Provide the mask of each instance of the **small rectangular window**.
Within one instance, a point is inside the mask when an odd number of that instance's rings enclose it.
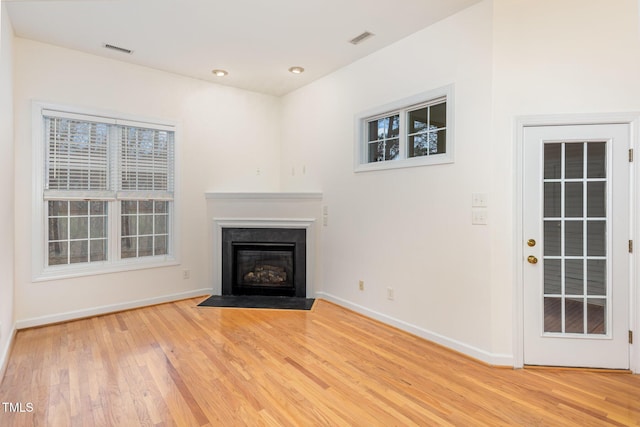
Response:
[[[453,154],[452,121],[453,87],[449,86],[437,90],[407,98],[358,115],[356,119],[356,155],[355,172],[394,168],[453,162]]]

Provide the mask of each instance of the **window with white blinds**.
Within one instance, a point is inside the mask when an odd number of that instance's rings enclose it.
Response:
[[[126,126],[119,129],[120,139],[120,169],[118,185],[118,189],[122,191],[121,197],[131,196],[130,192],[147,192],[161,198],[170,199],[173,188],[173,167],[173,132],[162,130]]]
[[[107,124],[52,117],[46,117],[47,145],[47,189],[60,190],[107,190],[109,182],[108,175],[108,152],[109,128]]]
[[[156,124],[54,110],[43,108],[40,113],[43,126],[43,155],[42,210],[44,218],[44,267],[56,269],[78,267],[85,268],[89,265],[122,264],[170,258],[173,253],[173,231],[175,148],[175,129],[172,125]]]

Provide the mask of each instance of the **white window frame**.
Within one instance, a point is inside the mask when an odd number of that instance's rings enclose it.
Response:
[[[34,101],[32,105],[32,141],[33,159],[32,230],[32,278],[34,282],[126,271],[177,265],[180,263],[179,251],[180,245],[178,216],[180,199],[178,144],[179,138],[179,126],[176,122],[135,116],[114,112],[61,105]],[[46,130],[44,117],[47,111],[54,111],[70,117],[74,115],[98,117],[102,122],[110,122],[125,125],[167,130],[174,132],[174,191],[168,226],[169,237],[167,255],[162,255],[133,258],[120,258],[120,256],[110,256],[107,261],[47,266],[48,252],[47,201],[44,197],[45,189]],[[108,213],[110,228],[108,232],[108,255],[120,254],[120,200],[110,202]],[[58,199],[71,200],[78,198],[65,196],[61,194]]]
[[[452,84],[405,98],[359,113],[355,117],[354,172],[361,172],[402,168],[431,165],[453,163],[454,159],[454,85]],[[446,152],[441,154],[435,154],[413,157],[407,157],[408,146],[407,133],[407,116],[408,112],[444,98],[446,102]],[[372,120],[394,115],[399,114],[400,131],[399,136],[399,155],[397,159],[374,162],[368,162],[367,123]]]

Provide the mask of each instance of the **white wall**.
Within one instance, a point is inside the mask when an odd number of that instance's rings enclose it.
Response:
[[[285,97],[283,101],[283,148],[282,153],[283,185],[286,190],[321,189],[329,212],[329,226],[322,229],[323,278],[322,291],[327,298],[486,360],[505,364],[500,355],[492,354],[490,256],[489,243],[491,226],[471,225],[471,197],[474,192],[488,192],[491,206],[492,148],[491,132],[492,14],[491,2],[484,2],[432,26]],[[455,84],[455,163],[397,170],[353,173],[354,115],[399,99],[450,84]],[[394,287],[395,300],[387,300],[387,287]],[[364,280],[365,291],[358,291],[358,280]]]
[[[0,381],[2,377],[2,373],[13,331],[14,319],[14,186],[13,114],[13,100],[12,93],[13,75],[12,71],[13,63],[13,30],[9,21],[4,4],[0,4],[0,150],[2,154],[0,158],[0,191],[0,247]]]
[[[640,112],[640,32],[637,0],[602,1],[598,0],[565,0],[560,2],[552,0],[494,0],[494,137],[492,187],[492,221],[494,225],[488,245],[492,253],[491,278],[494,349],[507,352],[513,345],[507,334],[520,333],[509,326],[521,315],[515,311],[514,286],[517,282],[514,254],[523,240],[516,232],[516,152],[514,132],[515,118],[521,116],[578,113]],[[635,330],[640,330],[637,314],[634,313]],[[635,276],[634,283],[637,293],[638,281]],[[635,365],[640,369],[640,356]],[[635,240],[640,239],[640,234],[636,231]]]
[[[517,349],[517,305],[513,295],[518,282],[516,252],[522,236],[517,235],[515,118],[522,115],[640,111],[640,35],[637,0],[564,0],[487,0],[280,99],[227,88],[20,39],[15,39],[15,64],[16,204],[16,319],[24,321],[158,297],[186,293],[210,287],[204,191],[322,191],[330,222],[320,232],[321,263],[317,290],[330,299],[491,363],[511,364]],[[167,118],[183,123],[183,137],[179,152],[182,162],[182,267],[32,284],[30,278],[31,145],[29,100],[33,99],[120,111],[124,113]],[[354,115],[365,110],[451,83],[455,85],[456,133],[455,164],[354,174],[353,169]],[[471,226],[471,193],[482,192],[489,194],[489,225]],[[3,67],[0,83],[10,85],[11,78]],[[395,301],[386,300],[386,287],[394,287]],[[191,280],[181,280],[181,269],[191,269]],[[12,109],[0,102],[0,118]],[[365,281],[365,291],[358,291],[358,280]],[[3,48],[7,27],[3,17]],[[0,219],[12,219],[0,210]],[[10,250],[2,241],[0,251]]]
[[[16,219],[16,318],[20,327],[174,298],[207,292],[212,285],[208,282],[207,229],[205,191],[217,190],[273,191],[279,188],[279,98],[225,87],[23,39],[16,38],[15,55],[16,211],[21,213]],[[178,230],[181,237],[181,266],[171,267],[33,283],[31,277],[32,177],[31,100],[36,100],[112,111],[139,116],[177,121],[182,128],[177,141],[180,201]],[[182,269],[190,269],[190,280],[182,279]]]
[[[288,189],[321,188],[330,212],[329,227],[322,230],[324,291],[329,298],[492,363],[513,364],[519,350],[516,291],[518,263],[517,250],[522,238],[517,234],[515,121],[520,115],[640,111],[640,34],[637,1],[554,0],[487,0],[283,98],[283,185]],[[403,170],[353,174],[353,117],[357,112],[449,83],[455,83],[456,119],[455,164]],[[470,225],[471,192],[487,192],[489,199],[489,225]],[[395,288],[395,301],[386,300],[386,287]],[[358,279],[365,280],[365,292],[357,291]]]

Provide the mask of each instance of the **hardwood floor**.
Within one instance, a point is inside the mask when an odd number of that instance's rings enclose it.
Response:
[[[311,311],[291,311],[196,308],[199,298],[18,332],[0,394],[0,410],[0,426],[231,426],[235,425],[296,426],[331,426],[490,425],[555,426],[640,425],[640,375],[564,370],[515,370],[489,367],[431,343],[366,318],[320,299]]]

